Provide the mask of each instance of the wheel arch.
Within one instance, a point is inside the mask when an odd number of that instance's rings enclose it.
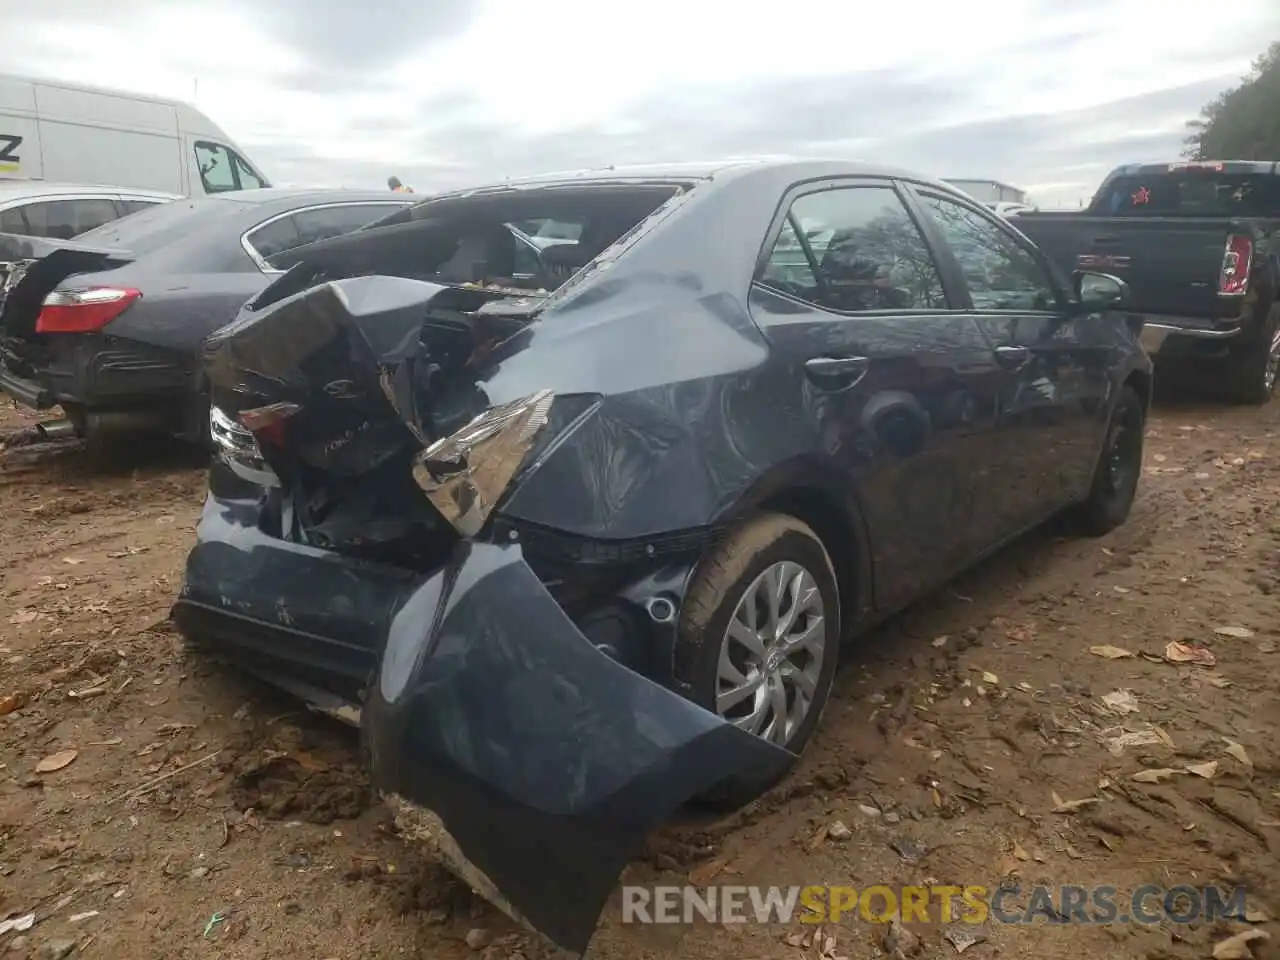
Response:
[[[1122,386],[1130,386],[1137,392],[1142,402],[1144,415],[1148,414],[1151,408],[1153,384],[1153,379],[1151,371],[1140,369],[1131,370],[1122,382]]]
[[[838,583],[842,626],[846,636],[850,628],[869,614],[874,606],[871,552],[866,523],[847,474],[828,463],[812,458],[799,458],[774,467],[760,478],[723,514],[722,523],[732,525],[764,512],[776,512],[792,516],[806,524],[822,542],[834,566]]]

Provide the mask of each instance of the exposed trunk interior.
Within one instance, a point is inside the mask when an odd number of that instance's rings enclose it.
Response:
[[[279,479],[263,517],[264,530],[278,537],[369,559],[422,570],[438,567],[458,536],[436,512],[411,478],[411,460],[425,445],[451,434],[490,405],[475,377],[490,350],[531,322],[547,295],[681,191],[676,183],[611,184],[503,190],[428,202],[399,212],[376,226],[288,253],[274,263],[288,271],[244,309],[237,321],[211,336],[204,350],[213,404],[253,432],[261,457]]]

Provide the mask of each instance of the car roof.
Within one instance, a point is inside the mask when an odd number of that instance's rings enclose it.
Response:
[[[866,161],[772,155],[672,163],[633,165],[616,165],[607,167],[545,173],[458,189],[421,198],[421,202],[480,193],[499,192],[503,190],[567,185],[575,183],[603,184],[620,182],[718,180],[765,174],[772,176],[789,175],[796,181],[829,177],[892,177],[928,183],[951,193],[958,192],[956,188],[942,180],[912,171]]]
[[[54,183],[37,180],[10,180],[0,179],[0,202],[11,200],[53,198],[60,196],[94,194],[148,197],[165,200],[180,199],[180,195],[153,190],[100,184]]]
[[[221,192],[197,199],[225,199],[247,204],[267,204],[278,203],[287,205],[332,202],[413,202],[413,195],[396,193],[386,189],[378,190],[361,190],[342,188],[284,188],[272,187],[247,190]]]

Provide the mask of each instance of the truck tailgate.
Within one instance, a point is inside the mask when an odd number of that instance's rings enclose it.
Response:
[[[1218,289],[1227,238],[1232,231],[1232,222],[1226,219],[1144,218],[1102,218],[1068,215],[1022,215],[1012,222],[1041,246],[1049,257],[1065,270],[1086,269],[1111,274],[1125,280],[1131,291],[1131,308],[1134,312],[1204,318],[1220,315]]]

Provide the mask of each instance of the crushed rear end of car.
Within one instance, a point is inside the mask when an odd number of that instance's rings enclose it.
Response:
[[[214,405],[210,424],[219,452],[174,617],[183,633],[328,711],[359,721],[376,787],[388,797],[408,835],[422,839],[486,898],[565,949],[583,952],[622,868],[650,833],[682,804],[732,777],[771,782],[795,757],[681,697],[670,671],[677,609],[691,570],[707,543],[683,535],[602,542],[511,519],[502,507],[555,453],[579,445],[581,455],[607,461],[607,397],[557,389],[554,348],[539,347],[531,331],[549,296],[531,284],[443,283],[397,269],[384,254],[376,276],[365,259],[387,234],[376,231],[330,243],[298,264],[206,343],[205,364]],[[546,379],[514,394],[490,375],[506,358],[537,349],[545,352]],[[681,193],[670,188],[633,199],[633,221],[658,214]]]

